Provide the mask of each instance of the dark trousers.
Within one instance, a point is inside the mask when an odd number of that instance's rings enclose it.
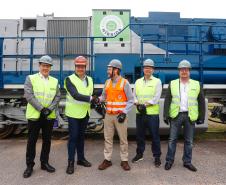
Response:
[[[36,143],[38,139],[39,135],[40,129],[42,129],[42,147],[41,151],[40,160],[42,163],[47,163],[49,159],[49,156],[51,144],[51,139],[54,121],[55,120],[50,120],[40,119],[36,121],[34,121],[28,120],[28,137],[26,153],[26,162],[27,166],[32,166],[32,168],[35,164],[34,159],[35,159],[36,151]]]
[[[187,113],[179,113],[178,117],[177,118],[172,120],[170,126],[170,133],[168,147],[168,151],[166,157],[166,161],[173,164],[176,150],[177,140],[177,139],[183,124],[184,138],[184,152],[182,160],[183,160],[184,164],[191,164],[192,156],[193,138],[195,128],[195,124],[193,124],[191,123]]]
[[[87,126],[89,118],[88,113],[85,118],[80,119],[68,117],[69,128],[69,132],[68,149],[68,160],[70,161],[74,161],[75,155],[75,151],[77,151],[77,160],[81,160],[85,159],[84,154],[84,146],[85,134],[85,130]]]
[[[145,139],[146,129],[148,128],[150,135],[151,133],[152,139],[152,149],[153,157],[158,158],[161,156],[160,138],[159,133],[159,115],[146,115],[136,114],[136,135],[137,147],[137,151],[136,149],[137,154],[142,154],[142,156],[145,149]]]

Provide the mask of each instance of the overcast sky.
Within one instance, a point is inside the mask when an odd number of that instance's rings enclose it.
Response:
[[[84,17],[92,15],[92,9],[131,9],[131,16],[148,16],[148,12],[151,11],[181,12],[181,17],[186,18],[226,18],[226,0],[2,0],[1,2],[0,19],[5,19],[10,18],[17,19],[21,17],[36,17],[36,15],[43,15],[43,13],[49,14],[54,13],[54,17]]]

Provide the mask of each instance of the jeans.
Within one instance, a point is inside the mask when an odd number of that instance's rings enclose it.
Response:
[[[55,120],[51,120],[39,119],[40,120],[34,121],[28,120],[28,138],[26,152],[26,162],[27,166],[32,166],[32,168],[35,164],[34,159],[35,159],[36,151],[36,145],[39,135],[40,129],[42,129],[42,147],[41,151],[40,160],[42,163],[47,163],[49,159],[49,156],[51,144],[51,139],[54,121]]]
[[[87,126],[89,118],[88,113],[85,118],[80,119],[68,117],[69,128],[69,132],[68,149],[68,160],[70,161],[74,161],[75,156],[75,152],[77,149],[77,160],[83,160],[85,159],[84,154],[84,146],[85,134],[85,130]]]
[[[159,132],[159,115],[146,115],[136,114],[136,132],[137,150],[136,149],[137,154],[139,154],[143,155],[143,153],[145,149],[145,139],[146,129],[147,127],[149,131],[152,136],[152,149],[153,157],[155,158],[159,158],[161,155],[160,139]]]
[[[171,121],[170,128],[170,133],[168,147],[168,151],[166,157],[166,161],[172,164],[174,161],[178,136],[182,126],[183,124],[184,140],[184,151],[182,161],[183,159],[184,164],[191,164],[192,156],[193,139],[195,127],[195,124],[192,124],[188,116],[188,113],[186,112],[184,113],[179,113],[178,117],[177,117]]]

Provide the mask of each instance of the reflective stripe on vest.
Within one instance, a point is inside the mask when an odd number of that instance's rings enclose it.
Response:
[[[29,76],[32,86],[35,98],[39,101],[41,105],[45,107],[49,107],[51,104],[56,94],[57,89],[58,81],[56,78],[49,76],[48,82],[45,82],[40,76],[38,72],[37,74],[31,75]],[[26,118],[29,119],[38,119],[40,116],[40,112],[35,109],[32,105],[28,103],[26,113]],[[56,112],[54,109],[51,114],[47,117],[50,119],[55,119],[56,117]]]
[[[113,88],[112,80],[110,79],[106,81],[106,89],[105,87],[106,95],[106,109],[107,113],[112,114],[117,114],[125,109],[127,103],[127,99],[126,95],[124,91],[124,86],[125,88],[126,81],[124,78],[120,77],[120,78]]]
[[[144,81],[144,77],[143,77],[139,79],[135,82],[135,87],[136,93],[135,91],[138,101],[138,103],[143,104],[147,101],[151,100],[154,96],[156,92],[156,87],[159,81],[159,79],[152,76],[152,79],[147,81],[146,84]],[[159,114],[159,104],[154,104],[156,105],[149,106],[146,108],[148,116],[149,115],[154,115]],[[138,111],[135,112],[139,113]]]
[[[200,91],[200,85],[198,81],[190,79],[189,81],[188,88],[188,115],[191,121],[193,122],[197,120],[198,118],[199,113],[198,110],[198,103],[197,99]],[[177,80],[175,80],[171,81],[171,85],[170,83],[171,89],[172,101],[170,107],[169,114],[171,118],[175,118],[179,113],[180,109],[180,88],[179,84],[180,82],[178,78]]]
[[[66,88],[66,84],[64,82],[64,86],[67,92],[66,97],[66,101],[65,112],[66,116],[74,118],[80,119],[84,118],[87,114],[87,111],[90,116],[90,104],[89,102],[79,101],[74,99],[67,90]],[[91,77],[87,76],[88,80],[88,87],[85,86],[83,81],[78,77],[74,74],[73,74],[69,76],[69,78],[71,82],[76,88],[79,94],[85,95],[87,96],[91,96],[93,92],[93,81]]]

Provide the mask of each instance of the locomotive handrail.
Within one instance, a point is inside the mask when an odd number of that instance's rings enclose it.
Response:
[[[160,23],[131,23],[127,25],[114,36],[57,36],[45,37],[35,36],[37,37],[32,36],[28,37],[29,36],[18,37],[20,36],[12,37],[0,37],[0,88],[4,87],[3,86],[3,79],[2,68],[3,58],[30,58],[30,74],[34,73],[33,72],[33,59],[41,56],[41,54],[34,54],[34,41],[37,39],[55,39],[59,40],[60,46],[59,50],[59,54],[51,54],[51,56],[60,58],[60,84],[63,88],[63,60],[66,57],[79,55],[77,54],[64,54],[64,39],[89,39],[90,43],[90,48],[89,46],[90,51],[84,55],[90,57],[89,70],[90,68],[90,74],[92,77],[93,70],[92,72],[93,67],[95,54],[94,53],[94,43],[95,39],[103,38],[108,39],[117,37],[119,35],[128,28],[134,26],[139,26],[140,38],[140,45],[141,43],[140,52],[140,64],[144,58],[144,51],[143,44],[147,42],[151,42],[154,44],[165,44],[166,46],[165,53],[164,53],[166,62],[170,61],[169,58],[172,53],[169,52],[169,44],[195,44],[199,45],[199,52],[191,54],[195,55],[199,55],[200,79],[201,82],[203,82],[203,45],[210,45],[212,44],[225,45],[226,41],[211,41],[205,40],[202,36],[202,31],[203,33],[202,27],[212,27],[210,26],[219,27],[226,27],[226,24],[215,25],[214,23],[205,23],[199,24],[195,23],[191,24],[183,24],[185,23],[175,24],[164,23],[158,22]],[[146,39],[143,33],[143,27],[152,25],[160,25],[166,28],[169,26],[194,26],[198,28],[198,33],[199,35],[197,41],[187,40],[186,39],[183,41],[173,40],[169,36],[167,29],[165,30],[164,39]],[[30,54],[4,55],[3,50],[3,44],[4,40],[8,40],[11,39],[21,39],[19,40],[30,39]],[[185,38],[190,37],[185,35],[184,35]]]

